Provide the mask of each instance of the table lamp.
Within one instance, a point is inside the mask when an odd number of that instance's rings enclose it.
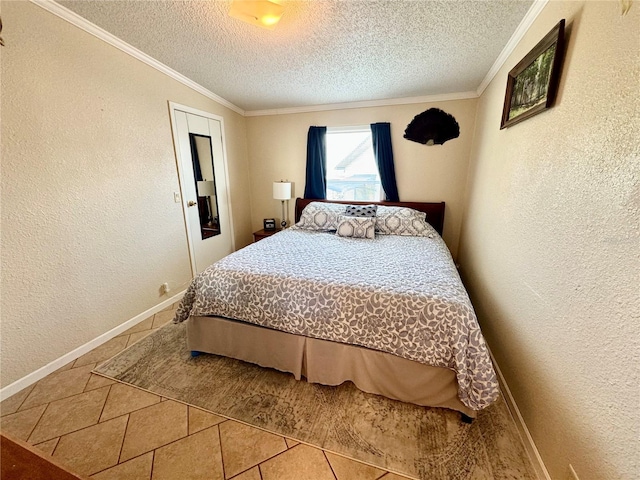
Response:
[[[283,229],[286,228],[287,221],[285,215],[285,201],[291,200],[291,182],[283,181],[278,182],[273,182],[273,198],[277,200],[281,200],[282,206],[282,218],[281,225]]]

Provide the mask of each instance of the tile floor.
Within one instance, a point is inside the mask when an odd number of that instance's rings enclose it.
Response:
[[[406,478],[273,434],[268,433],[178,402],[92,374],[94,367],[173,319],[176,303],[4,401],[0,405],[0,429],[52,456],[75,472],[99,480],[162,480],[166,479],[251,480],[401,480]]]

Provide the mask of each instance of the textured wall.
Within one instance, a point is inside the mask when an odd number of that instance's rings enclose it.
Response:
[[[224,116],[237,247],[251,241],[245,119],[29,2],[3,2],[2,90],[2,351],[1,374],[3,387],[162,301],[158,286],[167,281],[175,293],[186,287],[191,275],[182,210],[173,200],[173,192],[179,190],[167,102],[170,100]]]
[[[252,216],[254,229],[262,228],[263,218],[281,217],[281,202],[272,199],[272,182],[287,178],[295,183],[294,196],[303,196],[305,181],[306,145],[308,128],[312,125],[339,126],[367,125],[376,122],[390,122],[397,180],[401,201],[446,201],[444,239],[455,257],[457,251],[469,157],[474,128],[474,122],[477,100],[470,99],[426,104],[417,104],[325,111],[298,114],[252,117],[247,117],[247,130],[252,192]],[[402,138],[406,127],[415,116],[431,107],[437,107],[453,115],[460,125],[460,136],[441,145],[428,147]],[[293,222],[294,201],[290,205],[290,217]]]
[[[568,464],[572,464],[581,480],[640,479],[638,442],[640,437],[639,381],[640,297],[639,223],[640,183],[639,53],[640,5],[634,4],[629,14],[621,18],[619,2],[550,2],[479,100],[459,261],[486,336],[553,479],[570,479]],[[505,130],[499,130],[507,72],[562,18],[567,18],[569,42],[556,107]]]

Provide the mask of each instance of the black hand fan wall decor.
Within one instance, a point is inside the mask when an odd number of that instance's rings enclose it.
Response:
[[[404,138],[412,141],[430,146],[436,144],[443,144],[450,139],[457,138],[460,133],[459,125],[453,116],[437,108],[431,108],[414,117],[405,130]]]

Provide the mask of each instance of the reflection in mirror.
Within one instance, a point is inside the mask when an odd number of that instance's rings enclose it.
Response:
[[[217,198],[215,184],[215,176],[211,140],[212,137],[189,133],[190,139],[194,177],[197,195],[197,204],[201,229],[202,239],[204,239],[221,234],[219,220]]]

